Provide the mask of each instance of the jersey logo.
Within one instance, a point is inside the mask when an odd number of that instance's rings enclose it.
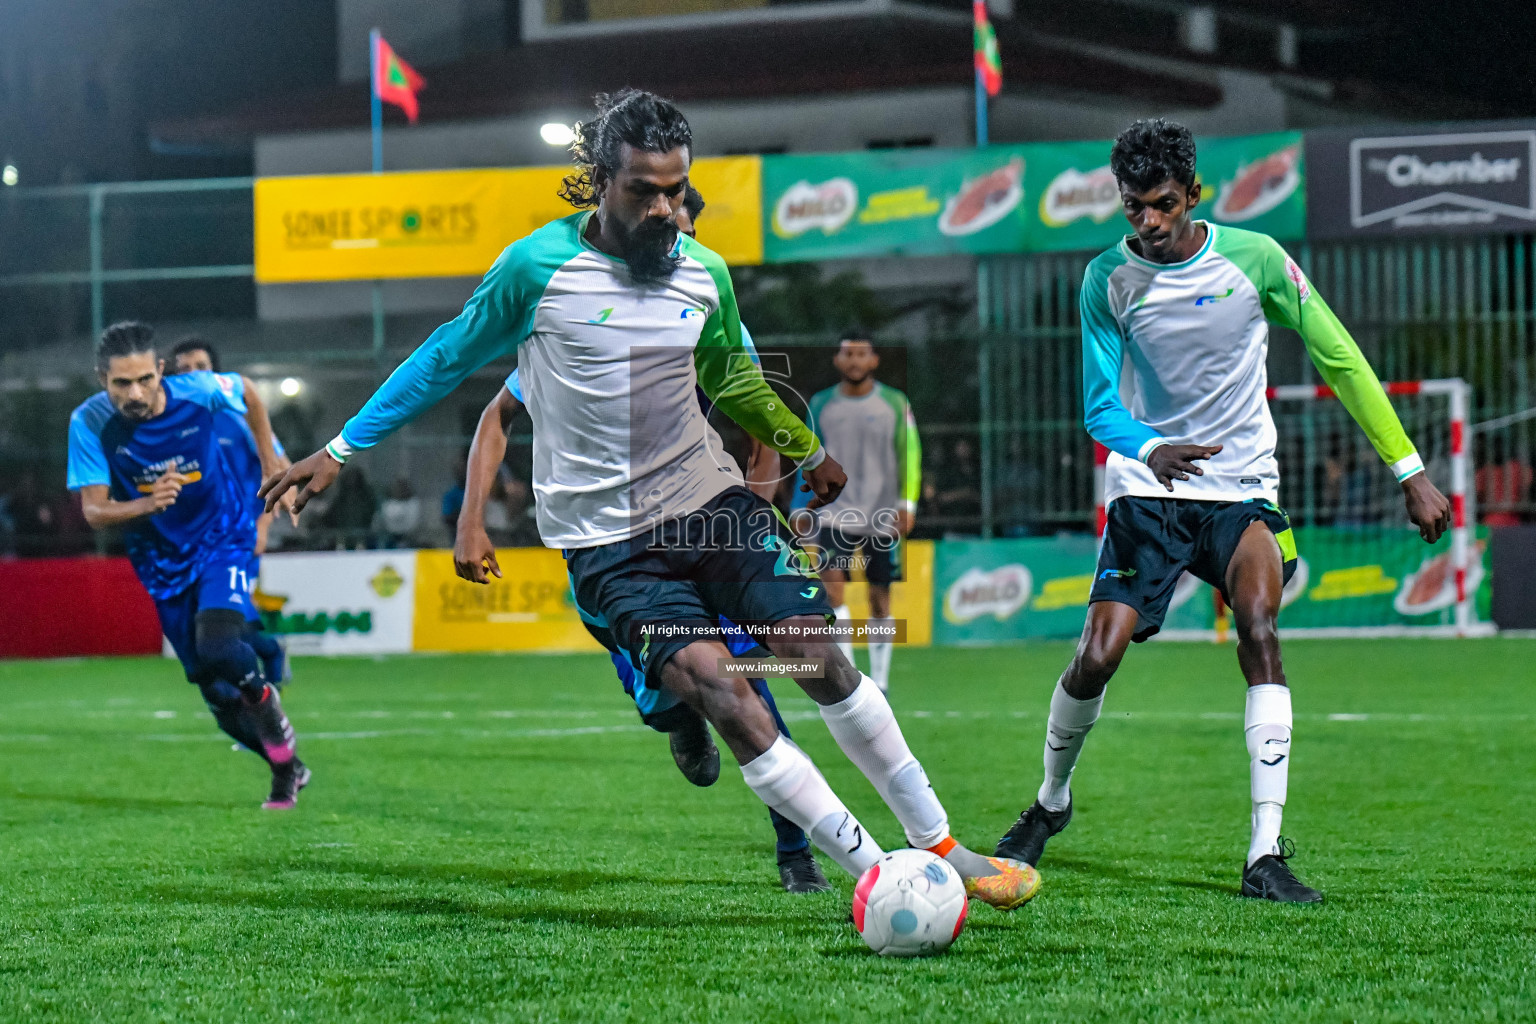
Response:
[[[187,428],[180,431],[178,436],[184,438],[201,431],[199,426],[193,426],[188,428]]]
[[[1102,572],[1099,577],[1100,580],[1111,578],[1124,579],[1134,578],[1137,574],[1137,570],[1134,567],[1129,569],[1107,569]]]
[[[686,307],[681,310],[680,319],[701,318],[706,317],[706,311],[700,308]]]
[[[806,599],[813,599],[819,591],[819,586],[813,585],[800,592],[800,596]]]
[[[597,317],[588,320],[587,323],[592,324],[602,324],[606,322],[614,311],[613,307],[602,309]]]
[[[1202,296],[1196,299],[1195,306],[1201,306],[1214,304],[1233,295],[1235,288],[1229,288],[1224,293]]]
[[[1297,288],[1300,303],[1305,304],[1310,298],[1310,288],[1305,276],[1297,264],[1287,255],[1286,262],[1286,274]]]

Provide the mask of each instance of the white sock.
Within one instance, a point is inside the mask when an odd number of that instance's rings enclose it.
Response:
[[[871,640],[868,645],[870,665],[870,675],[882,691],[887,691],[889,687],[889,676],[894,644],[888,642]],[[888,618],[884,619],[871,620],[871,626],[886,629],[892,627],[894,620]]]
[[[1250,758],[1252,813],[1251,842],[1247,857],[1248,864],[1267,854],[1279,854],[1278,840],[1287,788],[1292,728],[1292,707],[1290,689],[1282,684],[1264,684],[1248,687],[1244,722],[1246,743]]]
[[[1038,800],[1047,810],[1064,811],[1070,802],[1070,780],[1087,735],[1099,716],[1103,701],[1103,694],[1089,700],[1079,700],[1070,696],[1059,681],[1051,700],[1044,754],[1044,778],[1038,793]]]
[[[851,640],[838,640],[836,645],[851,666],[857,667],[854,658],[854,649]],[[835,607],[833,611],[836,622],[841,625],[847,625],[851,620],[850,612],[846,604],[842,604]]]
[[[780,734],[766,752],[741,767],[746,784],[767,805],[805,830],[814,844],[856,878],[882,857],[884,853],[837,797],[806,754],[786,737]]]
[[[931,786],[921,765],[910,751],[886,698],[871,678],[865,675],[853,693],[841,703],[820,708],[821,715],[841,749],[871,782],[902,825],[912,847],[925,849],[936,845],[949,835],[947,816]]]

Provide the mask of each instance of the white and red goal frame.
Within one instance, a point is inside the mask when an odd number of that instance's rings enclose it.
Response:
[[[1476,521],[1471,490],[1472,473],[1468,448],[1471,386],[1461,378],[1382,382],[1388,396],[1445,396],[1448,401],[1449,458],[1451,479],[1448,497],[1452,506],[1451,551],[1456,593],[1453,633],[1461,636],[1486,632],[1476,620],[1474,609],[1475,596],[1468,591],[1469,561],[1472,550],[1471,524]],[[1314,401],[1337,400],[1334,391],[1325,385],[1284,385],[1267,388],[1267,400]],[[1101,538],[1106,527],[1105,476],[1108,449],[1095,442],[1096,533]],[[1354,633],[1375,632],[1367,627]]]

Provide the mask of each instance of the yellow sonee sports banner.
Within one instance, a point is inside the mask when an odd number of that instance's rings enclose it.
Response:
[[[507,245],[574,209],[556,195],[568,167],[548,167],[261,178],[254,187],[255,279],[260,283],[384,279],[445,276],[481,277]],[[761,160],[757,157],[704,158],[695,162],[690,176],[708,203],[698,225],[700,239],[733,265],[757,264],[762,261]]]
[[[558,550],[542,548],[497,549],[497,558],[504,577],[483,586],[460,579],[455,572],[450,550],[424,550],[417,553],[413,650],[419,651],[458,652],[509,651],[602,651],[587,632],[572,601],[565,561]]]
[[[483,586],[459,579],[454,571],[451,550],[424,550],[417,553],[414,593],[414,650],[439,652],[532,651],[557,652],[602,650],[587,632],[572,601],[565,561],[558,550],[539,548],[498,549],[497,556],[504,577]],[[906,578],[892,586],[892,617],[907,620],[907,646],[929,646],[932,641],[932,610],[934,546],[930,541],[903,542]],[[868,618],[867,588],[857,572],[846,593],[852,617]]]

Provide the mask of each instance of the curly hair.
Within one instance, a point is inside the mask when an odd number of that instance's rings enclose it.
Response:
[[[1113,145],[1110,161],[1111,170],[1118,182],[1137,192],[1148,192],[1171,178],[1189,188],[1196,181],[1196,147],[1191,133],[1184,125],[1161,118],[1138,120],[1120,134]]]
[[[692,146],[692,135],[687,120],[674,104],[649,92],[628,88],[612,94],[598,94],[595,98],[596,113],[593,119],[574,125],[575,137],[570,148],[577,170],[564,178],[557,194],[579,210],[598,206],[598,178],[612,178],[620,168],[623,145],[649,152],[664,153],[681,146]]]
[[[108,370],[111,359],[116,357],[155,352],[153,327],[141,321],[122,321],[113,324],[104,329],[95,345],[95,356],[97,368],[104,373]]]

